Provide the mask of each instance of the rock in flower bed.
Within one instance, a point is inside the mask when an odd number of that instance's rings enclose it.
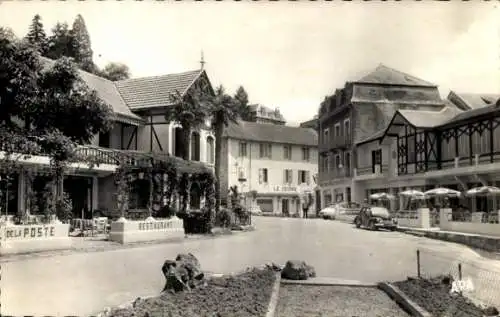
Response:
[[[240,274],[232,276],[213,277],[206,280],[206,285],[182,292],[165,292],[157,297],[135,301],[132,307],[112,310],[107,316],[120,317],[151,317],[155,316],[178,317],[244,317],[265,316],[269,303],[277,272],[269,268],[260,269],[254,268]]]
[[[296,280],[306,280],[312,277],[316,277],[315,269],[304,261],[294,260],[290,260],[286,262],[285,266],[281,272],[281,277],[285,279]]]
[[[465,297],[461,295],[451,293],[453,279],[448,276],[440,276],[429,279],[417,279],[409,278],[408,280],[394,283],[393,284],[406,294],[412,300],[430,313],[437,317],[472,317],[497,316],[490,313],[495,311],[495,308],[483,309],[478,307]]]

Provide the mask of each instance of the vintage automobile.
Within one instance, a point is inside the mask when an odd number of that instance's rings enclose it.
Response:
[[[320,217],[327,219],[335,219],[339,216],[343,216],[342,217],[358,215],[361,207],[361,205],[357,203],[353,202],[340,202],[331,205],[323,209],[319,213]]]
[[[354,219],[354,221],[356,228],[364,227],[372,230],[385,229],[393,231],[397,228],[397,220],[391,216],[389,211],[387,208],[378,206],[363,206],[360,211],[359,215]]]
[[[319,216],[326,220],[329,219],[330,219],[334,220],[336,212],[335,203],[324,208],[319,212]]]

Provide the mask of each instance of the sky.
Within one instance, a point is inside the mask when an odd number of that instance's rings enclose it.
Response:
[[[441,94],[446,96],[450,89],[460,92],[479,93],[500,93],[500,12],[497,2],[433,2],[427,1],[373,2],[225,2],[81,1],[0,1],[0,25],[11,27],[18,36],[24,36],[34,14],[40,14],[48,34],[57,21],[71,24],[78,13],[84,17],[91,39],[95,62],[101,67],[110,61],[125,63],[129,66],[133,77],[152,76],[198,69],[202,50],[206,62],[205,67],[213,86],[223,85],[232,95],[240,84],[248,91],[250,102],[278,108],[289,122],[305,121],[313,117],[325,96],[342,87],[346,81],[360,78],[374,69],[381,63],[439,85]]]

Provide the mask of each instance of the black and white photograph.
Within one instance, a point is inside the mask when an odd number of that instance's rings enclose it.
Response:
[[[0,0],[0,316],[192,317],[500,317],[500,1],[274,1]]]

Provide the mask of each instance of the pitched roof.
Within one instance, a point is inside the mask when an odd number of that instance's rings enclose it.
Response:
[[[156,76],[128,79],[115,82],[116,85],[121,95],[127,104],[132,110],[146,107],[165,106],[170,105],[170,95],[178,91],[183,95],[188,89],[204,72],[203,70],[194,70],[192,71]]]
[[[230,123],[223,133],[225,137],[243,140],[263,142],[267,142],[299,145],[316,146],[318,145],[318,135],[313,129],[309,128],[293,127],[282,125],[278,125],[243,121],[239,121],[240,124]]]
[[[500,98],[500,94],[491,94],[469,93],[460,93],[451,91],[448,97],[451,101],[453,95],[457,97],[470,109],[475,109],[485,107],[493,104]]]
[[[451,107],[447,106],[440,111],[434,111],[412,110],[398,110],[398,113],[404,117],[409,123],[418,128],[429,128],[438,126],[452,119],[461,112],[456,108]]]
[[[383,137],[385,133],[386,129],[387,128],[384,128],[365,138],[356,143],[356,145],[360,145],[368,143],[379,139]]]
[[[125,103],[113,82],[89,73],[79,69],[79,74],[91,90],[95,90],[99,97],[106,103],[111,106],[114,113],[119,116],[127,118],[132,120],[132,122],[126,121],[132,123],[142,122],[144,120],[132,112]],[[53,65],[56,61],[41,56],[41,61],[44,67],[48,67]]]
[[[380,64],[376,69],[371,72],[360,79],[354,82],[355,83],[379,84],[388,85],[414,86],[431,87],[436,87],[436,85],[423,80],[408,74],[389,67],[382,64]]]

